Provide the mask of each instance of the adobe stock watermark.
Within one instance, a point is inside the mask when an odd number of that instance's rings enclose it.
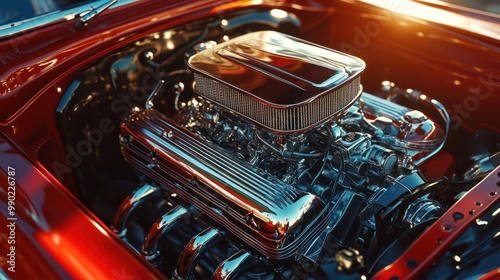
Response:
[[[99,147],[104,141],[106,135],[113,133],[118,127],[111,118],[106,117],[99,120],[97,127],[90,129],[82,129],[81,132],[83,139],[79,141],[74,145],[66,145],[65,148],[66,155],[65,162],[54,161],[51,165],[53,172],[59,181],[63,182],[63,174],[70,173],[82,163],[84,159],[92,154],[95,148]],[[159,69],[154,69],[147,67],[147,74],[143,79],[142,86],[138,86],[130,95],[123,95],[119,98],[115,99],[110,105],[110,111],[118,116],[117,118],[122,122],[128,115],[132,108],[144,105],[147,99],[161,78],[161,73]]]
[[[356,25],[353,29],[353,37],[352,42],[348,42],[344,41],[339,44],[340,51],[347,53],[352,55],[361,53],[361,51],[369,46],[374,38],[380,35],[383,29],[389,25],[393,18],[394,14],[404,9],[404,3],[398,0],[391,0],[387,2],[385,9],[378,9],[379,13],[373,15],[374,19],[369,21],[361,27]]]
[[[3,63],[11,62],[16,60],[22,58],[21,47],[23,45],[29,45],[33,38],[36,34],[39,29],[36,20],[20,23],[20,31],[10,36],[8,41],[11,46],[11,50],[7,51],[6,55],[2,59]],[[7,31],[10,29],[6,29]]]
[[[469,89],[469,94],[460,102],[455,102],[452,107],[447,110],[450,115],[450,119],[451,121],[450,128],[454,130],[460,128],[465,120],[471,117],[471,115],[479,110],[481,104],[492,96],[496,89],[500,87],[500,82],[495,82],[491,73],[487,76],[481,76],[477,77],[478,83],[475,87]]]
[[[12,273],[16,272],[16,232],[17,228],[16,201],[16,168],[9,165],[7,168],[7,206],[7,213],[5,216],[7,220],[6,231],[7,246],[6,261],[7,265],[7,270]]]

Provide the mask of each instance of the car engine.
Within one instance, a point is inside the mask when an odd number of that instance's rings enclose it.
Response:
[[[99,140],[92,153],[81,158],[74,173],[86,203],[114,232],[145,260],[172,279],[331,279],[368,277],[395,259],[399,252],[442,215],[453,202],[459,191],[447,192],[448,181],[443,177],[429,177],[425,166],[438,155],[448,136],[450,119],[442,103],[417,90],[400,88],[385,80],[378,92],[370,93],[363,91],[363,72],[366,63],[356,57],[260,26],[244,31],[237,28],[227,34],[219,32],[220,19],[211,19],[214,23],[200,21],[188,27],[159,32],[99,61],[76,78],[59,105],[58,119],[70,159],[83,141]],[[120,131],[103,129],[98,135],[96,128],[111,127],[114,122]],[[463,180],[474,180],[479,176],[473,174]],[[96,117],[88,112],[105,112]]]
[[[200,258],[225,239],[239,250],[220,264],[213,277],[224,280],[223,273],[234,275],[245,274],[247,265],[265,256],[269,263],[307,258],[317,261],[318,253],[315,245],[324,243],[325,236],[331,236],[337,244],[353,252],[371,249],[383,240],[384,234],[375,235],[380,219],[390,221],[382,214],[402,197],[412,194],[428,181],[416,166],[437,151],[446,139],[446,132],[425,114],[362,92],[360,78],[365,63],[354,57],[320,47],[274,31],[262,31],[248,34],[209,48],[190,57],[188,64],[194,74],[195,96],[183,102],[184,97],[178,96],[178,114],[170,118],[153,108],[157,93],[153,91],[144,108],[138,108],[122,123],[120,136],[123,155],[127,162],[149,178],[139,192],[143,197],[156,192],[175,194],[189,205],[194,207],[215,224],[193,237],[181,254],[173,274],[173,279],[191,279]],[[391,210],[398,212],[398,221],[389,227],[404,231],[436,218],[445,211],[441,204],[428,196],[421,196]],[[160,264],[159,239],[181,225],[190,212],[186,206],[178,205],[159,218],[150,229],[142,247],[143,256],[153,264]],[[119,213],[114,222],[116,232],[123,235],[123,213]],[[124,204],[122,211],[131,212],[130,206],[138,197],[137,191]],[[389,240],[394,233],[386,233]]]

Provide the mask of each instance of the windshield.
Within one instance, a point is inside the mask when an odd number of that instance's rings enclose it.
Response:
[[[0,0],[0,25],[10,24],[15,22],[32,18],[45,14],[56,11],[68,9],[85,3],[96,2],[95,0],[13,0]]]

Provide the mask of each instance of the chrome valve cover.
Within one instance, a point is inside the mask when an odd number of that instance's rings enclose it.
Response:
[[[197,138],[191,133],[154,109],[144,109],[133,112],[121,125],[121,143],[123,156],[130,164],[163,186],[176,193],[187,202],[195,206],[214,221],[242,240],[250,249],[254,249],[265,256],[275,259],[283,259],[298,255],[318,236],[328,223],[330,214],[323,201],[313,194],[299,190],[271,176],[267,176],[249,164],[220,152],[218,148]]]

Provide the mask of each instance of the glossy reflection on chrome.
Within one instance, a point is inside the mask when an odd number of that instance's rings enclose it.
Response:
[[[211,280],[231,280],[236,279],[246,272],[246,271],[251,265],[256,263],[258,261],[250,253],[244,250],[239,250],[234,254],[227,259],[222,262],[217,268],[213,274]]]
[[[126,224],[130,216],[141,204],[150,199],[157,197],[161,197],[161,190],[157,186],[146,184],[140,188],[135,191],[122,202],[118,210],[115,215],[112,227],[114,232],[121,237],[125,237],[126,233]]]
[[[171,278],[175,280],[188,279],[192,279],[195,267],[202,256],[214,246],[223,240],[223,237],[219,231],[211,227],[205,230],[192,238],[190,242],[186,246],[182,252],[178,260],[176,268]]]
[[[156,266],[160,264],[162,260],[160,252],[158,248],[158,244],[162,238],[168,235],[168,233],[175,229],[179,226],[183,224],[189,217],[189,213],[184,207],[180,206],[176,206],[175,208],[166,213],[156,221],[150,229],[144,241],[142,252],[143,257],[149,262],[153,265]]]
[[[360,59],[340,52],[315,45],[297,38],[273,31],[262,31],[244,35],[210,48],[191,57],[188,64],[194,73],[196,84],[195,91],[201,96],[271,130],[283,133],[294,133],[307,130],[342,112],[359,98],[361,91],[360,75],[366,64]]]
[[[161,185],[166,186],[185,200],[194,205],[215,221],[221,224],[251,247],[269,257],[275,259],[283,259],[292,257],[300,253],[319,232],[325,228],[330,214],[321,198],[308,192],[301,191],[275,178],[265,176],[247,163],[227,156],[205,142],[201,141],[183,128],[154,109],[135,111],[122,125],[122,135],[132,135],[132,143],[122,143],[122,151],[125,158],[131,165],[149,176]],[[155,165],[145,164],[151,161],[150,156],[151,152],[155,153]],[[165,131],[171,132],[171,138],[162,136]]]

